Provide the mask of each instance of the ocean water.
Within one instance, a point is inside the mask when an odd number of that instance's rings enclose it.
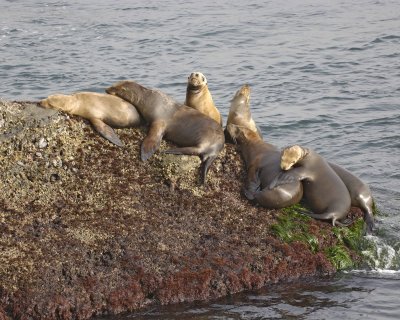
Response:
[[[313,148],[328,159],[349,169],[370,185],[381,213],[377,218],[377,233],[367,239],[374,249],[365,253],[369,258],[366,268],[341,273],[333,278],[269,286],[257,292],[244,293],[216,301],[151,309],[125,317],[141,319],[338,319],[398,319],[400,312],[400,171],[400,2],[396,0],[269,1],[255,0],[241,1],[215,0],[192,1],[174,0],[121,1],[92,0],[82,1],[0,0],[0,98],[11,100],[36,100],[54,93],[69,93],[86,90],[103,92],[105,87],[121,79],[133,79],[146,86],[160,88],[182,102],[185,97],[186,80],[191,71],[201,71],[206,75],[212,96],[226,121],[230,100],[236,90],[247,82],[252,88],[251,105],[253,116],[263,133],[265,140],[280,147],[297,143]]]

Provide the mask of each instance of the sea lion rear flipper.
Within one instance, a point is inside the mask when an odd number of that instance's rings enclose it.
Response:
[[[274,180],[270,183],[269,188],[270,189],[272,189],[278,186],[302,180],[301,176],[297,174],[297,173],[294,168],[291,170],[278,173]]]
[[[345,227],[350,225],[354,222],[349,219],[344,219],[343,221],[339,221],[337,218],[337,212],[327,212],[320,214],[316,214],[308,212],[302,212],[305,214],[315,219],[322,220],[332,220],[332,225],[335,226]]]
[[[112,143],[120,147],[123,147],[123,144],[113,129],[108,125],[101,120],[99,119],[90,119],[90,121],[93,126],[98,133]]]
[[[335,225],[342,227],[347,227],[351,225],[356,221],[349,218],[347,218],[345,219],[340,221],[336,220],[335,223]]]
[[[365,214],[364,215],[363,218],[366,225],[366,227],[365,234],[370,235],[368,234],[373,234],[373,233],[375,229],[375,225],[373,216],[371,212],[367,211],[363,213]]]
[[[141,146],[141,161],[145,161],[150,158],[159,147],[163,136],[164,134],[166,125],[164,121],[160,120],[161,121],[156,121],[152,123],[150,127],[147,135],[144,139]]]

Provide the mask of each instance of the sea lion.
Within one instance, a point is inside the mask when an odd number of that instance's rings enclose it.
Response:
[[[332,225],[347,226],[348,224],[339,221],[346,217],[350,209],[351,204],[351,200],[349,192],[345,184],[324,158],[314,151],[297,145],[293,145],[285,148],[282,150],[280,166],[285,171],[278,174],[271,184],[271,188],[290,182],[299,181],[303,181],[304,198],[313,213],[309,212],[303,212],[316,219],[328,220],[332,219]]]
[[[141,159],[144,161],[151,157],[158,148],[163,137],[178,145],[178,148],[165,151],[166,153],[182,155],[195,155],[199,156],[202,162],[201,177],[201,182],[205,184],[208,170],[210,166],[224,146],[224,134],[221,126],[215,121],[198,111],[185,105],[180,104],[164,93],[159,90],[151,89],[145,87],[133,81],[121,81],[106,89],[107,93],[115,95],[133,104],[138,110],[142,116],[149,124],[148,134],[143,141],[141,147]]]
[[[142,118],[134,106],[120,98],[112,95],[92,92],[80,92],[70,95],[59,94],[51,95],[38,103],[43,107],[55,109],[59,110],[88,119],[96,130],[105,138],[114,144],[120,147],[124,145],[111,127],[118,128],[122,128],[138,126],[142,123]]]
[[[252,118],[249,105],[250,93],[250,86],[244,85],[236,93],[231,103],[226,130],[226,135],[232,139],[239,145],[247,170],[247,176],[245,181],[244,192],[245,196],[250,200],[254,200],[264,207],[272,209],[277,209],[289,206],[297,203],[301,200],[303,193],[302,185],[298,180],[275,188],[271,190],[268,187],[280,170],[280,150],[272,144],[264,142],[260,131]]]
[[[330,166],[336,173],[345,184],[349,192],[351,200],[351,205],[360,208],[363,212],[363,218],[366,224],[367,228],[366,230],[368,234],[372,233],[375,227],[373,215],[373,198],[369,186],[356,176],[347,170],[340,166],[334,163],[328,162]]]
[[[207,78],[202,73],[198,72],[192,72],[188,78],[185,105],[186,105],[199,111],[213,119],[217,122],[222,126],[222,119],[220,114],[218,110],[214,104],[211,94],[208,88]]]

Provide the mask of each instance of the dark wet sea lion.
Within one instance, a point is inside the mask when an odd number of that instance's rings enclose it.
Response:
[[[186,105],[195,109],[199,111],[213,119],[222,125],[222,119],[220,113],[216,107],[214,103],[210,92],[208,88],[208,83],[206,78],[203,73],[197,72],[192,72],[188,78],[188,82],[187,87],[185,105]]]
[[[80,92],[70,95],[58,94],[52,95],[45,99],[41,100],[39,104],[43,107],[55,109],[59,110],[88,119],[96,130],[106,139],[118,146],[124,145],[111,127],[118,128],[122,128],[138,126],[142,123],[142,118],[134,106],[120,98],[112,95],[92,92]]]
[[[375,225],[373,215],[373,198],[369,186],[360,179],[347,170],[336,164],[329,162],[330,167],[331,167],[345,184],[349,192],[351,200],[351,205],[360,208],[363,212],[363,217],[365,222],[367,226],[367,233],[371,233],[374,229]]]
[[[247,175],[244,189],[246,197],[250,200],[254,199],[261,205],[266,208],[275,209],[286,207],[297,203],[301,200],[303,193],[302,184],[298,181],[283,185],[270,190],[269,185],[280,171],[280,159],[281,153],[279,149],[271,144],[264,142],[261,134],[252,118],[249,105],[250,93],[250,87],[246,84],[239,90],[238,90],[232,100],[226,130],[226,134],[238,144],[247,169]]]
[[[313,150],[296,145],[283,148],[281,156],[281,168],[285,172],[281,172],[271,184],[271,188],[295,181],[302,181],[303,185],[304,198],[312,212],[304,212],[308,215],[316,219],[327,220],[332,220],[333,226],[337,225],[342,226],[347,225],[339,221],[345,219],[351,207],[351,201],[349,192],[345,184],[331,167],[327,161]]]
[[[196,110],[187,106],[178,103],[169,96],[158,90],[146,88],[133,81],[121,81],[106,89],[107,93],[115,95],[133,104],[138,110],[142,116],[149,124],[149,128],[148,133],[143,142],[141,148],[141,157],[144,162],[152,156],[154,152],[158,149],[162,138],[164,137],[179,146],[178,148],[167,150],[166,153],[182,155],[195,155],[199,156],[202,162],[201,179],[202,183],[205,183],[208,170],[210,166],[224,146],[224,136],[222,128],[218,123],[207,116]]]

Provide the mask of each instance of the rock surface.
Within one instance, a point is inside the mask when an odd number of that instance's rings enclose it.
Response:
[[[146,128],[116,130],[126,147],[118,148],[99,136],[84,119],[40,108],[35,103],[0,101],[0,319],[14,318],[29,319],[84,319],[103,314],[113,314],[136,310],[145,306],[216,298],[244,290],[258,288],[275,282],[332,273],[336,270],[324,253],[324,249],[336,244],[338,240],[329,224],[310,219],[306,221],[309,232],[319,240],[317,252],[302,241],[282,242],[270,228],[283,212],[256,207],[243,197],[241,191],[244,176],[243,163],[235,146],[228,144],[210,169],[207,188],[199,185],[199,161],[197,157],[165,155],[161,152],[171,146],[164,141],[159,151],[146,163],[141,162],[139,156],[140,145]]]

